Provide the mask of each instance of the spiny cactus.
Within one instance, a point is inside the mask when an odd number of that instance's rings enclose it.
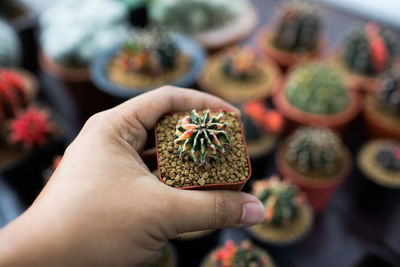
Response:
[[[204,1],[194,0],[192,1],[179,1],[167,7],[161,19],[160,23],[174,30],[189,34],[193,34],[221,26],[230,21],[235,16],[225,4],[212,1]]]
[[[238,247],[232,240],[227,240],[224,247],[219,249],[212,254],[212,259],[213,261],[212,266],[220,267],[229,266],[252,266],[256,267],[260,266],[266,266],[270,261],[266,254],[260,250],[255,248],[250,242],[246,240],[242,242]]]
[[[394,172],[400,173],[400,143],[396,142],[392,142],[388,144],[380,148],[380,149],[377,153],[375,158],[378,163],[385,169],[389,171]]]
[[[374,23],[368,23],[365,27],[364,31],[356,30],[349,35],[345,41],[342,54],[342,59],[346,66],[352,71],[369,76],[374,76],[381,73],[391,66],[395,53],[396,42],[391,32],[380,29],[378,25]]]
[[[305,2],[291,1],[283,6],[280,11],[278,19],[278,23],[275,34],[273,37],[273,44],[280,49],[292,52],[307,52],[316,48],[320,36],[321,20],[318,9],[314,5]]]
[[[28,103],[28,98],[26,89],[22,79],[18,73],[14,71],[5,69],[0,69],[0,118],[10,118],[14,117],[17,111],[22,108],[26,107]]]
[[[296,68],[289,77],[288,83],[285,89],[285,94],[286,98],[292,105],[301,110],[306,112],[318,114],[332,114],[340,112],[344,110],[349,106],[350,102],[349,94],[342,76],[330,67],[322,63],[313,63]]]
[[[256,181],[253,185],[253,192],[265,206],[265,214],[264,223],[270,224],[283,225],[289,224],[297,215],[299,206],[304,202],[304,197],[299,191],[297,187],[288,181],[282,181],[276,175],[266,180]]]
[[[330,175],[335,173],[340,168],[342,155],[342,144],[340,139],[330,130],[326,128],[316,127],[302,127],[295,132],[289,139],[287,149],[285,155],[287,161],[293,165],[295,169],[301,173],[309,174],[310,173],[317,173],[323,175]]]
[[[140,72],[153,75],[157,75],[171,69],[175,66],[178,52],[178,48],[174,41],[171,38],[169,34],[158,29],[153,29],[151,30],[136,32],[124,45],[122,50],[117,58],[119,66],[125,71]]]
[[[255,65],[256,57],[254,51],[249,47],[245,47],[241,48],[237,47],[233,47],[226,52],[224,56],[224,62],[223,69],[225,74],[230,77],[241,80],[245,80],[254,77],[256,73],[256,63]]]
[[[383,77],[379,91],[376,94],[377,99],[382,103],[384,108],[400,116],[400,75],[398,71],[390,71],[386,73]]]
[[[28,148],[31,148],[35,146],[41,146],[46,144],[51,133],[53,129],[52,124],[49,118],[49,114],[44,110],[39,110],[35,108],[31,107],[19,115],[14,119],[10,123],[10,134],[9,139],[11,143],[21,144]]]
[[[229,138],[227,132],[227,128],[228,124],[220,122],[223,116],[223,112],[217,116],[213,116],[209,110],[205,111],[202,118],[195,110],[192,110],[191,116],[186,116],[182,119],[178,121],[176,128],[176,135],[178,138],[174,140],[174,143],[179,145],[179,154],[180,158],[184,153],[189,153],[194,162],[202,164],[206,163],[210,158],[219,159],[221,153],[225,153],[225,147],[230,144]]]

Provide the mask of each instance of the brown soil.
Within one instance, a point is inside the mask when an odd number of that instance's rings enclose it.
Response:
[[[175,260],[174,253],[172,249],[171,245],[167,244],[164,248],[160,253],[156,255],[153,261],[149,263],[144,265],[144,267],[173,267],[176,265]]]
[[[239,120],[234,113],[226,113],[221,122],[228,122],[228,135],[230,139],[231,145],[221,157],[219,161],[215,160],[211,160],[209,164],[201,165],[194,163],[187,153],[180,159],[178,155],[178,146],[173,143],[175,137],[175,128],[178,120],[191,113],[184,113],[165,116],[157,125],[157,131],[159,166],[163,182],[170,186],[176,187],[203,186],[207,184],[215,184],[239,182],[247,179],[250,171],[245,145],[241,131]],[[213,112],[213,115],[217,115],[220,112]],[[198,113],[202,116],[202,111]]]
[[[271,90],[277,79],[280,76],[278,68],[273,65],[260,61],[259,62],[256,67],[256,72],[254,76],[248,79],[242,80],[229,77],[223,70],[223,62],[220,55],[218,55],[213,57],[208,61],[204,72],[200,80],[200,84],[203,89],[222,98],[234,103],[240,103],[258,99],[264,99],[270,94]]]
[[[130,72],[126,71],[122,71],[116,63],[116,57],[111,61],[108,67],[108,76],[111,81],[118,85],[136,90],[142,88],[154,87],[159,86],[173,82],[182,77],[187,72],[189,68],[191,63],[190,58],[186,55],[181,52],[178,56],[175,68],[169,70],[164,73],[157,76],[140,73]]]
[[[307,233],[310,228],[312,224],[313,215],[311,209],[308,205],[301,205],[299,208],[299,212],[296,218],[288,225],[282,226],[278,225],[274,225],[263,223],[247,228],[253,236],[257,239],[263,242],[269,243],[288,244],[293,243],[300,239]]]
[[[395,188],[400,189],[400,173],[393,172],[386,169],[381,166],[375,159],[375,157],[379,150],[381,146],[391,141],[383,139],[378,139],[369,143],[363,147],[359,153],[357,160],[358,165],[360,169],[367,178],[376,183],[383,186],[391,188]]]

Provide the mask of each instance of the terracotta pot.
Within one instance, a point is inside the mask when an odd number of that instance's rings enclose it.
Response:
[[[247,147],[245,139],[241,122],[239,116],[236,116],[237,120],[239,124],[243,143],[245,148],[246,156],[247,161],[249,170],[248,175],[245,180],[236,182],[217,183],[211,184],[206,184],[202,186],[198,185],[188,186],[184,187],[180,187],[177,189],[188,189],[211,190],[222,190],[241,191],[247,181],[250,179],[252,170],[251,169],[251,165]],[[155,139],[157,156],[158,172],[159,178],[161,182],[165,183],[162,178],[163,178],[161,173],[160,164],[160,159],[158,142],[157,131],[157,124],[155,127]],[[213,110],[214,113],[220,110]],[[222,109],[221,112],[225,112]],[[181,112],[176,114],[182,114]]]
[[[261,100],[265,99],[270,95],[272,91],[278,90],[276,87],[280,86],[282,79],[280,69],[272,62],[261,60],[258,63],[258,67],[263,74],[268,79],[264,82],[256,85],[252,84],[246,87],[246,82],[245,81],[241,83],[232,81],[232,84],[227,84],[224,86],[220,86],[215,83],[218,78],[219,73],[222,73],[221,69],[222,67],[221,54],[218,54],[209,58],[202,74],[198,80],[198,85],[202,90],[222,98],[231,103],[240,104],[255,100]]]
[[[314,178],[310,178],[307,176],[298,172],[288,163],[284,155],[288,143],[286,143],[280,147],[276,155],[275,161],[278,172],[283,178],[291,181],[299,187],[307,196],[307,198],[315,213],[319,213],[323,211],[337,189],[343,182],[350,172],[352,168],[352,157],[350,152],[347,148],[343,147],[343,163],[341,169],[336,174],[329,177]]]
[[[362,102],[359,93],[354,90],[349,90],[350,103],[347,109],[338,113],[332,114],[316,114],[303,111],[297,108],[290,103],[288,101],[285,96],[285,91],[286,83],[285,81],[281,87],[283,89],[273,92],[273,101],[275,105],[278,110],[288,121],[292,128],[296,128],[300,125],[306,125],[321,126],[330,128],[335,131],[341,133],[348,125],[359,113],[361,109]]]
[[[391,116],[387,116],[383,111],[376,108],[375,102],[375,98],[373,93],[371,93],[366,96],[364,103],[363,116],[368,130],[368,134],[372,137],[379,138],[389,138],[393,139],[400,140],[400,119],[396,121]]]
[[[260,30],[255,36],[254,42],[257,49],[260,55],[274,61],[283,68],[286,69],[299,64],[308,62],[316,59],[320,57],[324,48],[326,42],[324,37],[320,37],[318,41],[317,47],[313,50],[309,52],[301,53],[296,53],[290,52],[276,48],[271,43],[273,32],[273,28],[267,27]]]
[[[254,29],[257,25],[259,20],[259,16],[257,11],[253,5],[250,2],[245,8],[241,10],[241,12],[234,21],[229,22],[225,25],[221,27],[196,34],[194,35],[194,39],[199,43],[206,49],[211,51],[219,49],[225,46],[231,45],[246,38]]]

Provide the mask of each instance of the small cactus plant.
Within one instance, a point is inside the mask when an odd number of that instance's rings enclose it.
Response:
[[[221,123],[223,112],[216,116],[213,116],[209,109],[205,111],[202,117],[194,110],[192,110],[191,115],[186,116],[180,120],[178,122],[175,133],[177,137],[174,141],[175,144],[179,145],[179,154],[180,158],[184,153],[189,153],[194,162],[202,164],[206,163],[210,158],[219,159],[220,153],[225,153],[225,147],[230,144],[229,138],[227,132],[228,123]]]
[[[340,74],[330,67],[322,63],[313,63],[299,67],[292,72],[289,78],[285,91],[285,96],[290,104],[303,111],[316,114],[334,114],[345,110],[350,105],[350,97],[344,80]]]
[[[304,196],[299,191],[297,187],[288,181],[282,181],[276,175],[266,180],[256,181],[253,186],[253,192],[265,206],[265,214],[264,223],[268,224],[283,225],[288,225],[297,216],[299,207],[304,201]]]
[[[17,117],[10,122],[10,132],[9,139],[11,143],[17,144],[21,144],[27,148],[31,148],[35,146],[41,146],[46,144],[49,136],[52,132],[53,128],[52,124],[49,118],[49,114],[44,110],[39,110],[35,108],[31,107],[17,116]]]
[[[378,163],[385,169],[392,172],[400,173],[400,144],[395,142],[391,143],[389,143],[389,144],[382,147],[377,153],[375,158]]]
[[[388,71],[383,77],[380,89],[376,94],[377,99],[378,99],[384,108],[400,116],[400,76],[397,72],[393,71]]]
[[[132,38],[126,42],[117,58],[118,65],[125,71],[146,73],[152,75],[158,75],[173,68],[176,63],[176,57],[178,53],[178,48],[168,33],[155,29],[152,30],[139,32],[135,32]]]
[[[0,98],[1,102],[0,107],[0,118],[5,118],[9,119],[15,116],[18,110],[27,106],[28,102],[28,98],[26,89],[22,79],[18,73],[14,71],[5,69],[0,69]]]
[[[237,47],[232,47],[234,48],[229,49],[225,55],[224,54],[224,59],[223,70],[226,75],[232,78],[242,80],[250,79],[256,75],[256,67],[255,63],[256,59],[256,56],[253,50],[249,47],[245,47],[241,48]]]
[[[308,52],[313,50],[317,47],[320,35],[321,23],[320,15],[317,8],[312,4],[304,2],[292,1],[281,8],[278,19],[278,23],[275,34],[272,41],[275,46],[280,49],[291,52]]]
[[[260,249],[255,249],[249,241],[245,240],[238,246],[231,240],[227,240],[224,247],[217,250],[211,255],[213,263],[212,266],[220,267],[225,266],[252,266],[256,267],[261,266],[267,266],[271,263],[269,259]]]
[[[328,176],[336,173],[342,163],[342,144],[340,139],[330,130],[326,128],[316,127],[301,127],[289,138],[285,156],[286,160],[299,172],[305,174],[320,174],[317,176]]]
[[[368,23],[365,27],[364,31],[357,30],[353,32],[346,38],[342,54],[342,59],[345,64],[351,71],[368,76],[374,76],[381,73],[391,66],[395,53],[396,42],[391,32],[380,29],[378,25],[374,23]]]

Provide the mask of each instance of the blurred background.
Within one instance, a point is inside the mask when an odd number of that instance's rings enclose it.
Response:
[[[237,244],[248,238],[269,255],[276,266],[400,266],[400,208],[398,204],[400,191],[400,78],[398,50],[400,38],[400,2],[396,0],[322,0],[306,1],[255,0],[0,0],[0,227],[4,226],[29,207],[56,167],[65,149],[77,134],[84,123],[94,113],[110,108],[132,97],[166,84],[198,89],[218,96],[242,108],[242,122],[253,173],[242,190],[254,193],[254,181],[263,181],[277,173],[305,194],[310,206],[310,217],[306,228],[289,242],[266,241],[261,234],[244,229],[227,229],[185,236],[171,241],[171,245],[152,266],[198,266],[212,250],[231,239]],[[148,160],[149,170],[157,170],[157,160]],[[148,148],[154,146],[154,133],[150,130]],[[288,225],[278,224],[273,226],[283,230]],[[309,182],[303,177],[314,176]]]

